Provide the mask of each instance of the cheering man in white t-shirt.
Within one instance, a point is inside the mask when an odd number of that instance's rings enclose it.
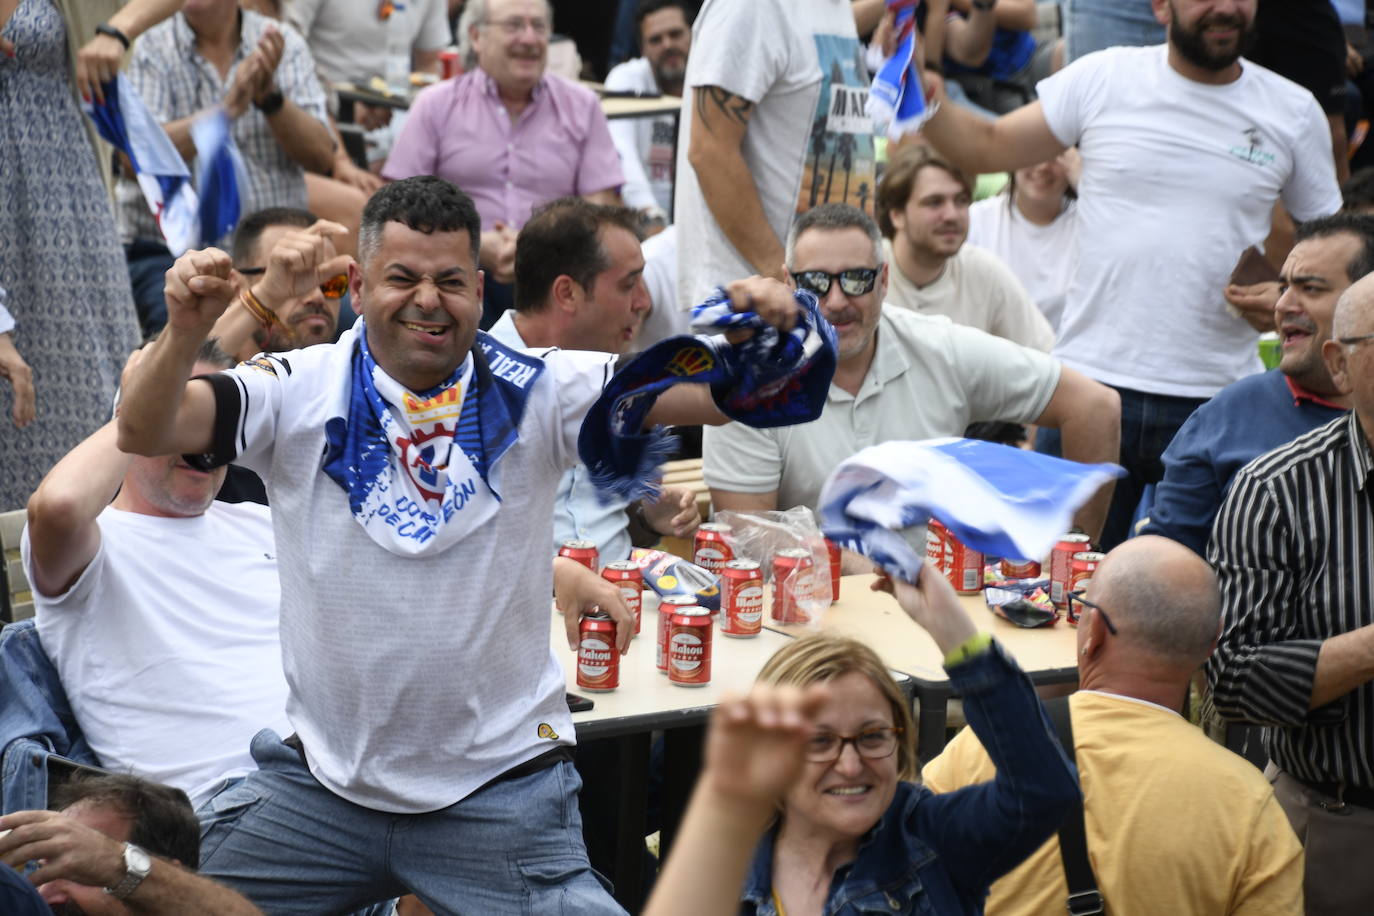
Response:
[[[1336,212],[1341,203],[1331,158],[1326,120],[1310,92],[1239,56],[1254,19],[1255,0],[1220,5],[1194,0],[1153,0],[1154,13],[1169,31],[1166,46],[1111,49],[1086,56],[1038,85],[1039,100],[992,122],[945,103],[923,129],[926,138],[968,171],[1011,171],[1049,158],[1076,144],[1084,162],[1079,190],[1079,257],[1052,352],[1066,364],[1117,388],[1122,396],[1122,462],[1130,476],[1118,482],[1102,542],[1108,549],[1124,538],[1145,487],[1162,477],[1161,454],[1192,410],[1229,383],[1260,369],[1254,329],[1227,309],[1222,290],[1245,248],[1265,242],[1276,201],[1302,222]],[[1049,435],[1037,447],[1054,447]]]
[[[553,509],[561,473],[576,462],[584,416],[595,406],[603,420],[582,443],[619,480],[622,466],[594,451],[607,443],[634,457],[642,425],[622,429],[633,407],[611,416],[601,390],[631,392],[638,378],[668,374],[641,355],[628,374],[614,379],[615,354],[554,350],[537,357],[478,333],[484,276],[477,266],[481,220],[471,199],[442,178],[421,176],[390,183],[372,197],[363,215],[350,292],[362,318],[337,342],[269,356],[205,378],[191,378],[193,352],[234,294],[228,255],[214,249],[186,253],[167,277],[169,324],[129,379],[119,419],[120,444],[133,451],[187,453],[198,466],[234,460],[258,472],[267,484],[280,558],[282,660],[290,690],[287,712],[294,735],[259,734],[251,747],[259,769],[210,799],[201,868],[275,913],[345,912],[410,891],[437,912],[617,912],[616,906],[588,864],[576,802],[579,783],[569,755],[574,739],[561,662],[548,644]],[[778,329],[815,326],[781,282],[756,278],[731,285],[730,305]],[[679,384],[647,402],[642,426],[725,422],[707,384]],[[318,285],[333,253],[322,236],[317,250],[295,251],[282,289],[271,266],[262,283],[269,298],[287,299]],[[594,603],[601,580],[589,576],[588,594],[558,593],[571,624]],[[628,646],[634,619],[625,607],[612,608],[621,650]]]

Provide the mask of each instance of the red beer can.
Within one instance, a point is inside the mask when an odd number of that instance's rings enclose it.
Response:
[[[721,634],[733,637],[751,637],[759,634],[762,627],[763,582],[760,564],[756,561],[745,559],[735,559],[727,563],[721,577]]]
[[[979,551],[971,549],[958,540],[956,536],[946,528],[943,533],[947,562],[946,577],[958,594],[977,594],[982,590],[984,574],[984,555]]]
[[[635,623],[633,635],[638,636],[641,630],[643,579],[643,573],[638,564],[631,561],[617,561],[609,564],[601,571],[602,578],[618,585],[623,599],[633,614]]]
[[[810,551],[805,548],[784,548],[775,553],[772,563],[772,591],[771,616],[773,620],[782,623],[810,623],[810,615],[800,602],[809,600],[811,596],[811,571],[814,565]]]
[[[598,550],[594,541],[579,539],[570,539],[563,542],[558,552],[558,556],[575,560],[594,572],[597,571],[599,561]]]
[[[589,691],[608,691],[616,689],[619,684],[619,653],[616,648],[616,625],[609,615],[598,611],[583,617],[580,623],[580,637],[578,645],[576,682],[579,688]]]
[[[461,75],[463,71],[462,58],[459,52],[454,49],[446,48],[438,51],[438,58],[441,66],[440,79],[445,80]]]
[[[1080,593],[1086,589],[1091,581],[1098,564],[1106,556],[1102,552],[1084,551],[1073,554],[1071,565],[1071,572],[1068,587],[1068,593]],[[1070,603],[1066,616],[1067,622],[1076,627],[1079,617],[1078,605]]]
[[[1085,534],[1070,533],[1061,537],[1053,549],[1050,560],[1051,600],[1056,607],[1064,610],[1067,606],[1066,594],[1069,588],[1073,555],[1090,549],[1090,538]]]
[[[712,638],[712,618],[708,609],[695,607],[677,607],[671,617],[669,628],[669,682],[681,686],[704,686],[710,683],[711,674]]]
[[[947,545],[947,530],[943,524],[936,519],[930,518],[927,525],[926,554],[927,560],[939,571],[942,576],[947,577],[949,560]]]
[[[828,554],[830,569],[831,599],[832,604],[838,601],[840,593],[841,565],[841,550],[839,546],[827,538],[825,542]]]
[[[732,529],[731,525],[720,523],[702,523],[695,533],[693,563],[717,576],[721,575],[726,563],[733,559],[733,552],[728,542]]]
[[[662,598],[659,605],[659,616],[656,653],[656,666],[659,673],[669,674],[669,645],[671,616],[681,610],[698,607],[695,596],[673,595]]]
[[[1002,558],[1000,565],[1003,578],[1021,579],[1038,578],[1041,574],[1041,565],[1038,561],[1030,560],[1020,560],[1008,558]]]

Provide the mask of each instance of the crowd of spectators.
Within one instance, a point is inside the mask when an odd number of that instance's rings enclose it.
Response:
[[[713,511],[815,510],[829,472],[865,446],[971,434],[1126,471],[1082,504],[1072,523],[1107,555],[1084,598],[1072,735],[1061,747],[1015,663],[934,583],[877,582],[939,646],[972,725],[918,776],[909,711],[867,646],[826,639],[792,645],[766,668],[758,692],[717,710],[696,798],[648,912],[1062,911],[1068,894],[1054,828],[1080,802],[1099,886],[1112,912],[1357,914],[1371,909],[1374,873],[1348,874],[1346,851],[1374,840],[1374,503],[1374,139],[1374,0],[927,0],[917,5],[910,91],[924,92],[929,119],[898,138],[874,126],[866,101],[875,72],[897,44],[891,0],[0,0],[0,512],[27,511],[20,552],[36,615],[0,633],[1,860],[29,872],[42,900],[0,864],[0,909],[60,912],[619,912],[598,869],[609,824],[578,814],[577,793],[599,756],[577,757],[560,656],[547,645],[549,593],[569,626],[600,606],[627,647],[630,612],[616,589],[554,553],[567,539],[593,540],[605,564],[702,522],[692,489],[607,499],[577,455],[582,419],[630,355],[689,329],[691,309],[720,287],[731,307],[786,330],[808,291],[835,332],[836,366],[818,419],[764,428],[728,419],[703,385],[678,385],[644,419],[696,440]],[[223,112],[233,150],[238,218],[200,248],[177,251],[139,163],[99,140],[85,110],[117,105],[115,90],[136,95],[191,168],[205,116]],[[60,787],[11,778],[8,748],[35,742],[101,774]],[[1264,776],[1181,716],[1192,706],[1263,734]],[[845,573],[873,572],[870,560],[845,552]],[[625,118],[616,103],[660,102]]]

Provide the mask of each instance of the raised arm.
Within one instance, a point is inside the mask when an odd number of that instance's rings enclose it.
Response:
[[[742,145],[756,104],[717,86],[700,86],[693,90],[691,131],[687,159],[695,171],[706,203],[726,238],[759,275],[783,279],[784,246],[767,221],[756,184],[743,156]]]
[[[1115,390],[1065,366],[1061,368],[1060,378],[1050,401],[1035,422],[1039,425],[1060,429],[1062,439],[1063,458],[1082,463],[1115,463],[1120,457],[1120,398]],[[1095,540],[1100,536],[1110,503],[1115,483],[1108,482],[1074,515],[1074,522]]]
[[[166,279],[167,326],[125,377],[118,420],[118,447],[123,451],[140,455],[198,454],[210,451],[215,413],[214,397],[208,382],[190,379],[198,350],[236,292],[230,277],[231,261],[226,253],[214,248],[188,252],[176,260]]]
[[[91,887],[115,887],[126,874],[123,853],[124,844],[63,814],[51,811],[20,811],[0,818],[0,860],[20,869],[29,860],[41,860],[42,866],[28,878],[36,885],[61,879]],[[220,916],[260,916],[260,911],[250,901],[228,888],[166,860],[152,856],[152,867],[145,879],[122,901],[124,911],[142,916],[172,916],[184,913],[214,913]]]
[[[1067,148],[1051,132],[1039,100],[1021,107],[995,120],[986,119],[951,102],[945,94],[942,80],[928,76],[930,84],[937,86],[935,97],[940,103],[935,115],[922,127],[922,133],[931,144],[968,171],[975,173],[1010,171],[1039,163],[1057,156]]]
[[[114,79],[120,68],[126,50],[122,42],[112,36],[101,33],[90,38],[78,51],[75,72],[76,86],[83,98],[104,102],[102,87],[104,82]],[[106,24],[119,31],[132,42],[152,26],[166,19],[181,9],[185,0],[131,0],[111,16]]]

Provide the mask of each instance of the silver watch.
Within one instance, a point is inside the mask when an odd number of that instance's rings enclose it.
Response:
[[[114,886],[104,888],[105,893],[119,900],[123,900],[133,893],[150,872],[152,864],[151,858],[145,850],[131,843],[125,843],[123,853],[125,868],[125,874],[121,881]]]

